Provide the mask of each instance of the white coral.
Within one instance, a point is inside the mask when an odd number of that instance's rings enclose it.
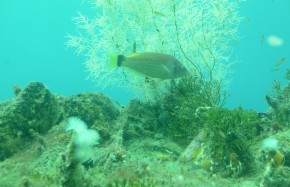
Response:
[[[132,74],[119,68],[113,69],[109,69],[107,58],[109,53],[124,54],[128,54],[132,52],[132,46],[135,41],[137,44],[137,51],[141,51],[160,52],[175,55],[195,76],[199,76],[206,80],[213,80],[220,81],[227,75],[230,65],[228,58],[231,52],[231,45],[237,38],[237,29],[240,19],[237,11],[240,1],[220,0],[197,0],[193,1],[161,0],[157,1],[139,0],[95,0],[93,3],[96,9],[96,18],[89,19],[81,14],[75,20],[79,32],[79,36],[70,36],[68,43],[69,46],[77,47],[77,52],[83,54],[88,57],[86,64],[91,76],[99,86],[117,85],[122,87],[127,86],[139,93],[144,93],[148,90],[144,84],[144,78]]]

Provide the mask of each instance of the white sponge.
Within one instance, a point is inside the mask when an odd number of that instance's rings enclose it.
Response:
[[[271,150],[275,150],[279,148],[279,145],[278,140],[273,137],[269,137],[265,139],[264,139],[262,143],[262,149]]]
[[[76,149],[74,155],[80,162],[84,162],[91,159],[94,160],[94,145],[98,144],[99,139],[99,135],[97,131],[90,129],[88,129],[86,124],[80,119],[76,117],[72,117],[68,119],[68,122],[66,130],[68,131],[72,130],[75,132],[74,139],[74,143],[76,147]]]

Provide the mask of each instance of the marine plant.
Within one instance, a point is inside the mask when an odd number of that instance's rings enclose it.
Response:
[[[137,76],[121,68],[111,69],[108,66],[108,58],[111,53],[126,55],[136,51],[156,52],[169,54],[176,57],[190,72],[191,76],[196,76],[206,81],[215,81],[219,82],[226,76],[230,66],[228,60],[231,50],[229,50],[231,45],[237,38],[237,27],[240,21],[237,9],[240,3],[239,1],[231,1],[227,0],[215,1],[205,1],[201,0],[191,1],[161,0],[163,1],[142,0],[138,1],[132,0],[94,0],[93,3],[96,13],[94,17],[90,18],[80,13],[74,20],[78,29],[78,35],[69,35],[67,45],[71,47],[75,47],[77,53],[86,56],[86,65],[89,72],[89,77],[95,80],[98,86],[105,87],[112,85],[116,86],[127,87],[145,97],[151,97],[151,92],[162,89],[165,81],[161,81],[155,80],[151,82],[151,78],[145,77]]]
[[[286,73],[284,78],[287,84],[283,86],[281,82],[277,80],[273,82],[273,84],[270,93],[266,96],[266,100],[270,106],[270,111],[269,113],[272,120],[272,121],[277,123],[283,126],[289,126],[290,122],[290,69],[288,69]]]
[[[198,133],[203,127],[199,117],[198,118],[197,113],[207,108],[223,106],[227,97],[226,93],[221,94],[220,89],[219,89],[221,85],[217,82],[206,82],[197,77],[185,77],[177,81],[173,80],[168,84],[166,86],[167,92],[163,95],[161,107],[162,109],[160,116],[164,117],[163,121],[166,125],[166,131],[167,135],[177,141],[181,146],[187,146],[190,142]]]
[[[231,176],[235,177],[251,172],[255,166],[255,162],[252,151],[251,147],[257,135],[257,127],[260,123],[260,120],[256,112],[244,110],[240,108],[232,110],[220,108],[212,108],[200,114],[200,119],[203,123],[205,132],[207,132],[207,137],[205,142],[206,152],[210,157],[213,161],[215,166],[214,171],[220,173],[225,176]]]
[[[161,186],[156,184],[158,183],[153,179],[147,178],[149,179],[145,178],[147,179],[139,179],[139,180],[137,179],[133,180],[127,179],[121,180],[117,180],[107,185],[109,187],[152,187]]]
[[[177,81],[172,79],[168,84],[165,84],[165,92],[154,97],[154,102],[145,102],[135,99],[131,100],[127,106],[128,124],[125,129],[124,134],[126,139],[146,134],[148,137],[150,133],[162,135],[173,140],[180,145],[184,147],[188,146],[193,137],[197,135],[199,131],[203,127],[197,114],[198,113],[208,108],[224,106],[227,96],[226,92],[221,94],[218,88],[222,85],[212,82],[205,82],[198,77],[186,76]]]

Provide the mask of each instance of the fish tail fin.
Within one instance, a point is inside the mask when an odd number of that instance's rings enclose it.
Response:
[[[125,57],[122,55],[110,54],[110,58],[109,67],[112,68],[116,68],[121,66],[122,62],[123,61]]]
[[[114,54],[110,54],[109,67],[112,68],[117,68],[118,66],[118,55]]]

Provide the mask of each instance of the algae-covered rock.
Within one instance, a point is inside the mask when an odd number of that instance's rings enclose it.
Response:
[[[1,160],[11,155],[21,149],[21,147],[30,141],[32,137],[36,137],[39,133],[42,134],[46,133],[51,127],[57,123],[59,116],[57,99],[55,97],[42,83],[36,82],[31,82],[22,90],[17,93],[16,97],[8,101],[1,104],[0,113],[0,131],[1,135],[0,150],[0,160]]]
[[[63,105],[63,116],[65,119],[71,117],[77,117],[84,121],[88,126],[90,128],[97,129],[101,137],[101,141],[106,141],[110,139],[111,133],[114,123],[117,118],[119,114],[119,110],[115,107],[112,101],[106,96],[100,93],[82,93],[66,98],[62,101]]]
[[[78,117],[84,121],[90,126],[96,123],[105,122],[105,121],[110,122],[116,119],[119,114],[119,112],[114,105],[110,99],[106,96],[102,94],[98,93],[82,93],[74,96],[69,97],[65,99],[63,108],[65,116],[66,117],[71,117],[73,116]]]
[[[117,118],[119,112],[110,99],[103,94],[95,93],[84,93],[73,96],[67,98],[52,94],[42,83],[36,82],[30,82],[22,91],[18,86],[13,89],[16,97],[6,102],[0,103],[0,133],[1,137],[0,146],[0,161],[10,156],[14,153],[18,151],[23,147],[29,144],[29,142],[36,138],[39,138],[41,134],[47,133],[53,126],[70,117],[78,117],[86,122],[90,127],[93,126],[99,130],[101,135],[104,139],[109,136],[110,127],[110,123]]]
[[[271,187],[289,187],[290,185],[290,177],[289,179],[290,173],[290,169],[289,167],[286,167],[282,168],[273,170],[273,172],[270,177],[265,178],[264,185],[264,186]]]
[[[288,125],[283,128],[274,128],[274,124],[287,124],[286,118],[280,118],[274,105],[271,113],[260,114],[256,112],[240,108],[232,109],[219,108],[218,100],[213,99],[206,93],[211,93],[213,86],[206,90],[205,83],[195,82],[185,78],[178,82],[172,81],[163,95],[150,102],[140,101],[135,99],[123,108],[117,109],[111,100],[103,94],[95,93],[82,93],[74,96],[66,97],[51,94],[41,83],[31,83],[23,90],[18,88],[14,90],[16,97],[0,104],[0,186],[75,186],[67,181],[80,181],[78,186],[132,186],[142,184],[146,186],[279,186],[289,186],[290,149]],[[94,162],[85,162],[74,167],[70,167],[71,162],[68,155],[74,135],[66,132],[68,117],[77,117],[86,122],[90,129],[96,129],[100,135],[100,144],[92,146],[93,157]],[[278,142],[276,147],[268,150],[263,149],[263,141],[269,137]],[[270,96],[274,99],[280,102],[278,97]],[[15,182],[15,178],[21,179]]]
[[[32,129],[36,132],[41,133],[45,133],[57,122],[58,118],[58,106],[57,101],[53,94],[41,83],[37,82],[31,82],[14,98],[9,103],[7,102],[5,106],[1,107],[0,119],[2,120],[1,127],[5,124],[9,124],[10,128],[15,130],[24,135],[24,136],[29,134],[28,130]]]
[[[162,132],[163,128],[160,120],[159,117],[160,106],[156,103],[148,103],[140,101],[141,100],[133,99],[135,100],[131,100],[126,108],[127,118],[127,122],[124,128],[124,139],[129,140],[133,138],[144,136],[144,135],[149,136],[156,135]]]

